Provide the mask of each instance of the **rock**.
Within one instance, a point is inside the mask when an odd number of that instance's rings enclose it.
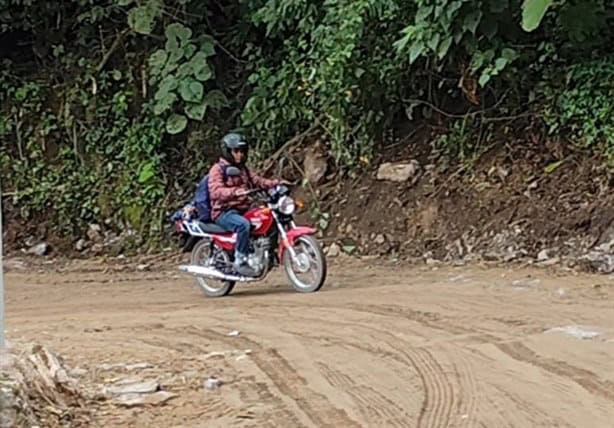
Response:
[[[116,383],[106,388],[105,391],[112,395],[137,394],[141,394],[150,393],[158,391],[160,386],[158,381],[152,380],[144,381],[137,378],[130,378]]]
[[[413,160],[408,163],[384,163],[380,165],[377,174],[377,179],[398,182],[404,182],[414,177],[419,173],[420,167],[419,163],[417,161]]]
[[[49,247],[48,243],[43,242],[34,246],[27,251],[28,254],[32,254],[38,256],[44,256],[48,253]]]
[[[537,256],[537,261],[540,262],[544,262],[551,258],[550,257],[549,251],[546,249],[544,249],[540,251]]]
[[[96,243],[102,242],[103,238],[101,231],[102,231],[101,227],[99,225],[95,224],[90,224],[87,233],[88,238],[92,241]]]
[[[581,257],[580,256],[580,261],[586,262],[590,266],[594,269],[602,273],[608,274],[614,272],[614,255],[609,254],[605,254],[598,251],[592,251],[587,254]]]
[[[75,250],[80,252],[86,249],[86,248],[88,244],[86,240],[84,239],[79,239],[75,244]]]
[[[601,333],[596,331],[592,331],[580,326],[570,325],[572,326],[558,327],[552,328],[546,331],[546,333],[554,333],[558,332],[570,335],[579,339],[592,339],[600,335]]]
[[[88,373],[86,369],[79,368],[75,368],[70,370],[69,371],[70,376],[75,377],[80,377]]]
[[[341,253],[341,249],[339,245],[335,243],[332,243],[327,249],[327,255],[330,257],[338,257],[340,254]]]
[[[561,258],[557,256],[543,261],[539,263],[539,265],[545,267],[554,265],[560,262]]]
[[[139,363],[129,364],[125,366],[126,370],[132,371],[133,370],[140,370],[150,368],[154,368],[154,365],[147,362],[143,362]]]
[[[223,352],[217,351],[213,351],[206,354],[202,357],[203,359],[218,358],[222,357],[222,359],[225,355],[225,353]]]
[[[90,250],[93,255],[98,255],[102,253],[104,249],[104,248],[101,243],[97,243],[93,245]]]
[[[383,234],[379,234],[375,237],[374,241],[376,244],[381,245],[385,243],[386,242],[386,238]]]
[[[237,330],[235,330],[230,332],[226,335],[232,337],[236,337],[240,335],[240,332]]]
[[[214,376],[210,377],[204,381],[204,388],[208,390],[214,390],[220,387],[223,383],[222,381]]]
[[[150,265],[146,264],[141,264],[137,265],[137,270],[140,271],[144,271],[149,269]]]
[[[327,158],[325,152],[321,147],[321,145],[317,143],[305,150],[305,157],[303,163],[303,169],[305,173],[305,179],[312,184],[318,184],[322,179],[325,176],[328,166]]]
[[[169,400],[178,396],[179,395],[164,391],[158,391],[151,394],[145,394],[145,395],[136,393],[124,394],[117,397],[114,401],[119,404],[127,407],[131,407],[143,405],[159,405],[164,403]]]

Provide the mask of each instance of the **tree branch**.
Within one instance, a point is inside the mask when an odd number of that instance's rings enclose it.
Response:
[[[96,73],[100,73],[107,63],[114,52],[119,46],[124,36],[128,33],[129,29],[125,29],[119,34],[117,36],[113,43],[109,49],[104,55],[101,61],[96,69]],[[104,50],[104,45],[103,48]]]

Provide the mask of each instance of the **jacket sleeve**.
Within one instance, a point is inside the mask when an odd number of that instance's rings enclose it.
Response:
[[[208,185],[209,189],[210,197],[213,200],[217,200],[223,202],[227,202],[233,199],[234,195],[235,188],[229,187],[225,184],[221,167],[217,164],[210,169],[209,175]]]
[[[250,177],[252,182],[255,187],[263,189],[268,189],[273,187],[279,184],[280,182],[279,180],[273,179],[267,179],[260,176],[252,172],[252,170],[249,170]]]

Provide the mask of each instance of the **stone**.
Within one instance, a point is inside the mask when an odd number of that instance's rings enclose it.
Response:
[[[28,254],[32,254],[38,256],[44,256],[48,253],[49,249],[49,245],[47,243],[43,242],[34,246],[27,251]]]
[[[92,241],[98,243],[102,241],[103,240],[103,236],[101,232],[102,230],[100,226],[96,224],[90,224],[87,233],[88,238]]]
[[[219,388],[223,383],[221,380],[213,376],[210,377],[204,381],[204,388],[208,390],[214,390]]]
[[[117,397],[114,401],[119,404],[128,407],[132,407],[146,405],[159,405],[164,403],[169,400],[178,396],[177,394],[171,393],[167,391],[159,391],[149,394],[144,394],[134,393],[124,394]]]
[[[405,182],[416,176],[419,172],[420,166],[418,162],[413,160],[408,163],[384,163],[380,165],[376,176],[378,180],[383,180],[397,182]]]
[[[537,261],[539,262],[543,262],[549,259],[549,253],[547,249],[544,249],[540,251],[537,256]]]
[[[79,239],[75,244],[75,250],[80,252],[86,249],[86,248],[88,244],[86,240],[84,239]]]
[[[375,237],[374,241],[376,244],[381,245],[385,243],[386,242],[386,238],[383,234],[379,234]]]
[[[323,177],[325,176],[328,166],[327,158],[324,151],[320,149],[319,145],[315,144],[305,151],[305,157],[303,163],[303,169],[305,174],[305,178],[310,184],[314,185],[320,183]]]
[[[339,245],[335,243],[332,243],[327,249],[327,255],[330,257],[336,257],[340,255],[341,251],[341,249]]]
[[[106,392],[112,395],[137,394],[150,393],[158,391],[160,386],[158,381],[152,380],[145,381],[132,378],[130,378],[123,381],[118,382],[106,388]]]

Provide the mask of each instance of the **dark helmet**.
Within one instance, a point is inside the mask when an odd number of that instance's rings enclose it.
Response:
[[[231,152],[232,149],[239,149],[245,152],[244,161],[245,163],[247,160],[249,145],[243,138],[243,136],[237,133],[229,133],[223,137],[221,146],[222,156],[226,160],[231,163],[234,163],[234,159]]]

